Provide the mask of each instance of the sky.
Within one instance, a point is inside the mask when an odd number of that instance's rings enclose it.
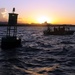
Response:
[[[0,0],[0,21],[8,21],[8,13],[11,13],[12,12],[12,8],[15,7],[16,11],[14,12],[19,14],[18,18],[18,22],[23,23],[41,23],[45,21],[49,22],[47,23],[58,24],[75,24],[75,7],[74,9],[75,5],[75,0]]]

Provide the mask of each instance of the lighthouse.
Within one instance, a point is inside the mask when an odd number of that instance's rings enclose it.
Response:
[[[12,48],[10,49],[15,48],[21,46],[21,38],[18,38],[17,35],[17,23],[18,15],[19,14],[15,13],[15,9],[14,7],[12,13],[9,13],[8,20],[8,24],[7,29],[6,36],[2,37],[1,42],[1,48],[4,49],[9,49]]]

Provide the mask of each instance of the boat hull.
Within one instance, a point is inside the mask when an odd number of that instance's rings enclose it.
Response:
[[[62,31],[64,32],[57,31],[59,32],[51,31],[53,32],[47,31],[42,32],[45,34],[43,35],[73,35],[74,33],[74,31]]]

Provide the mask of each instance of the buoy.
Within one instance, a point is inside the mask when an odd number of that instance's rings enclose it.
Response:
[[[4,49],[10,49],[18,47],[22,46],[21,45],[21,38],[17,37],[17,22],[18,14],[14,13],[15,12],[15,8],[13,8],[13,12],[11,13],[9,13],[8,24],[7,28],[7,32],[6,36],[2,37],[1,42],[1,48]]]

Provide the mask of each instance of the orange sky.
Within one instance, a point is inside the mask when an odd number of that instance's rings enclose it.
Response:
[[[8,17],[8,13],[12,12],[12,8],[15,7],[16,9],[16,13],[20,14],[19,15],[18,20],[18,22],[23,23],[42,23],[46,21],[49,23],[56,24],[75,24],[75,9],[74,11],[75,4],[75,0],[38,0],[40,1],[36,0],[21,0],[23,1],[19,0],[11,0],[13,1],[7,0],[2,1],[4,0],[2,0],[0,3],[0,21],[7,21]]]

